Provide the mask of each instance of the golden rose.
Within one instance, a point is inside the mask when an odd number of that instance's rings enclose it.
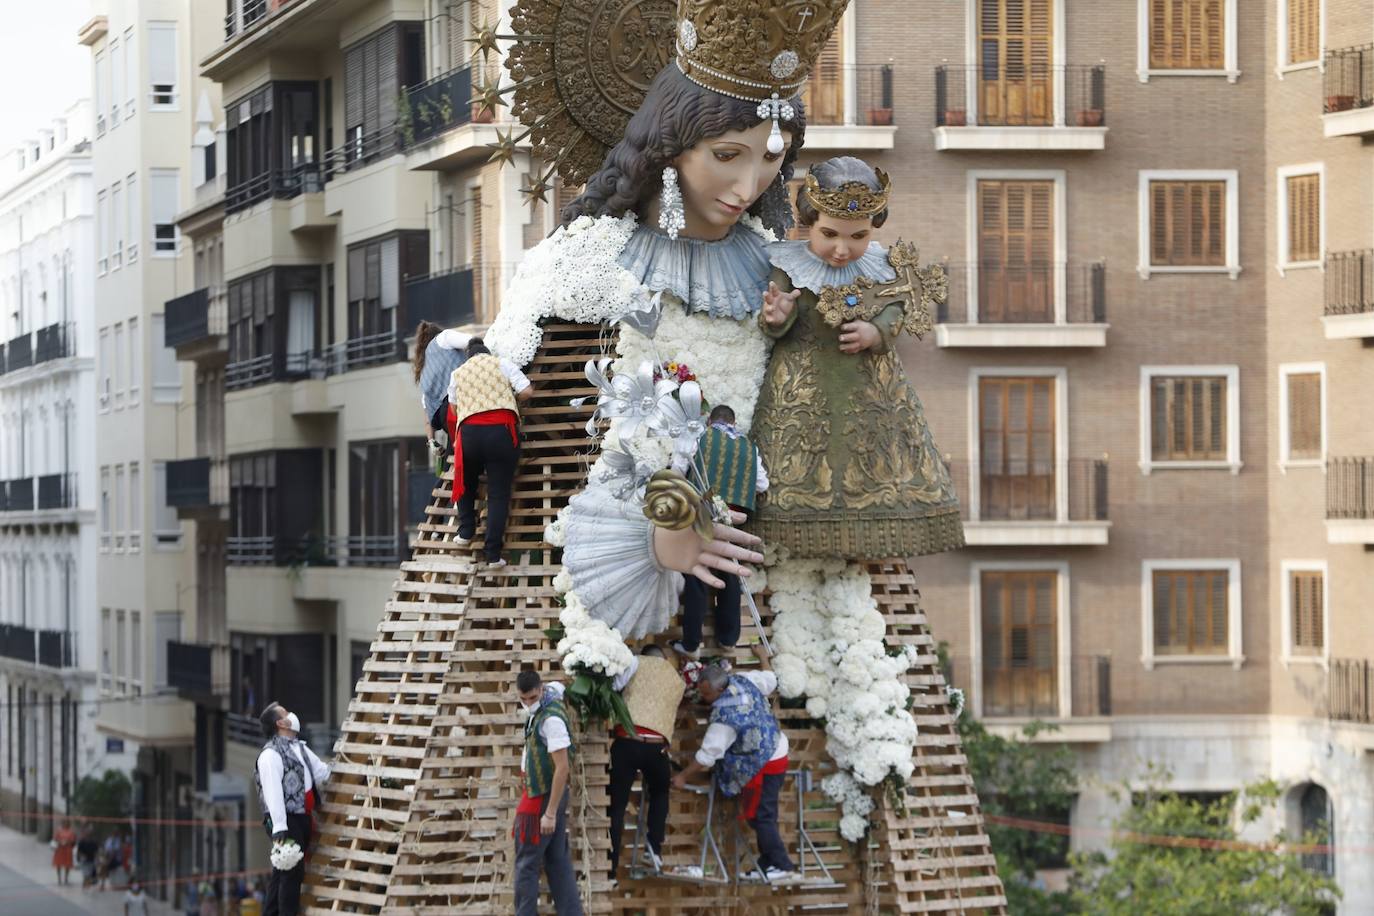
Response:
[[[657,526],[672,530],[680,530],[693,526],[697,521],[701,498],[695,487],[680,473],[674,470],[660,470],[653,475],[647,485],[644,509],[644,514]]]

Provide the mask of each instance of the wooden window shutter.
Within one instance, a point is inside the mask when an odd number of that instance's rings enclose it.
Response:
[[[802,97],[808,125],[837,125],[845,123],[844,97],[843,23],[834,31],[821,53],[802,91]]]
[[[1291,619],[1291,644],[1296,654],[1309,654],[1324,648],[1324,622],[1323,617],[1324,575],[1319,571],[1290,572],[1289,582]]]
[[[788,230],[787,237],[794,240],[803,239],[808,239],[810,234],[810,227],[802,225],[798,216],[797,203],[798,197],[804,184],[804,177],[797,177],[787,182],[787,192],[788,202],[791,207],[794,224],[792,228]]]
[[[1320,55],[1320,8],[1321,0],[1287,0],[1287,64],[1295,64],[1318,60]]]
[[[400,89],[399,80],[401,57],[400,24],[383,29],[376,38],[376,84],[377,114],[375,124],[370,130],[379,132],[389,130],[395,125],[397,114],[397,102]]]
[[[980,0],[978,22],[979,70],[979,123],[986,125],[1044,125],[1053,123],[1053,6],[1051,0]]]
[[[984,571],[981,575],[981,625],[983,673],[982,685],[983,713],[990,716],[1023,715],[1055,715],[1058,711],[1057,682],[1058,641],[1057,636],[1057,574],[1052,571]]]
[[[978,294],[979,322],[989,323],[1050,322],[1054,321],[1055,243],[1054,181],[1045,180],[1023,181],[986,180],[978,182]]]
[[[1156,377],[1151,380],[1151,456],[1155,461],[1225,460],[1227,456],[1227,380],[1223,377]]]
[[[1321,413],[1321,380],[1319,372],[1287,375],[1288,453],[1289,459],[1317,459],[1321,457],[1322,418]]]
[[[1319,174],[1289,176],[1286,180],[1288,212],[1287,216],[1288,244],[1287,261],[1292,262],[1305,262],[1321,260],[1320,219],[1321,191]]]
[[[1152,580],[1152,612],[1154,627],[1154,650],[1159,655],[1192,655],[1225,654],[1229,645],[1229,574],[1225,571],[1170,570],[1154,572]]]
[[[1165,181],[1150,181],[1149,195],[1151,266],[1226,266],[1226,181]]]
[[[1224,0],[1150,0],[1149,17],[1149,65],[1151,69],[1175,69],[1196,70],[1225,69],[1224,38]]]
[[[365,93],[364,45],[354,45],[345,51],[345,101],[344,109],[345,131],[350,132],[363,125],[365,117],[364,97]]]
[[[985,519],[1038,519],[1055,517],[1055,397],[1054,380],[1049,378],[982,378],[980,382],[980,468],[980,514]]]

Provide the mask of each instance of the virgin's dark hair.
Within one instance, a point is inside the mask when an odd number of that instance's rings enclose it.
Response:
[[[856,157],[842,156],[814,164],[809,170],[816,178],[822,190],[834,190],[849,182],[860,182],[872,190],[879,190],[880,184],[875,171],[867,162]],[[818,212],[806,197],[804,185],[797,189],[796,200],[797,219],[803,226],[812,227],[818,218]],[[872,217],[872,227],[876,229],[883,225],[888,215],[888,209],[884,208]]]
[[[419,383],[424,368],[426,356],[426,350],[430,342],[443,330],[441,326],[422,319],[417,327],[415,337],[415,352],[413,362],[414,382]]]
[[[674,158],[704,140],[758,125],[757,104],[729,97],[701,87],[684,76],[672,62],[656,76],[643,103],[631,119],[622,140],[608,153],[600,169],[589,179],[581,195],[565,207],[560,215],[563,226],[584,215],[621,217],[628,212],[642,213],[642,206],[661,190],[661,172]],[[748,210],[779,235],[793,223],[784,185],[774,182]],[[796,116],[784,125],[791,134],[791,142],[784,154],[782,172],[784,181],[792,177],[793,165],[804,141],[805,113],[800,97],[790,99]]]

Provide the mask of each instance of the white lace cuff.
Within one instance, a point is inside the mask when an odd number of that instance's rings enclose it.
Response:
[[[637,502],[617,499],[607,487],[594,485],[570,499],[563,562],[573,580],[573,588],[591,615],[618,630],[625,639],[635,639],[664,631],[676,609],[683,582],[682,574],[660,567],[653,553],[653,527]]]

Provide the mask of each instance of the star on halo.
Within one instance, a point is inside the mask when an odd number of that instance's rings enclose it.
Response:
[[[489,149],[493,150],[488,161],[498,163],[502,166],[512,164],[517,148],[514,138],[514,128],[509,129],[503,136],[499,127],[496,131],[497,141],[486,145]]]
[[[498,50],[497,36],[493,27],[488,24],[483,24],[476,34],[465,40],[474,45],[473,54],[482,53],[484,61],[488,59],[490,53]]]

